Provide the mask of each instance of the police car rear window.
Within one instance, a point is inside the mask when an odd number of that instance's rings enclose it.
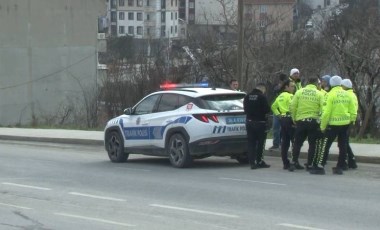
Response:
[[[199,98],[201,102],[199,106],[204,109],[216,110],[220,111],[221,110],[242,110],[243,108],[243,99],[245,95],[243,94],[227,94],[225,95],[212,95],[204,96]]]

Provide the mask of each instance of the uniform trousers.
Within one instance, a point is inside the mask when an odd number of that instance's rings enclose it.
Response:
[[[266,122],[264,121],[256,121],[248,120],[247,118],[246,125],[247,134],[248,142],[248,156],[249,162],[251,165],[253,164],[261,162],[263,158],[263,152],[265,147],[266,137],[267,139]]]
[[[287,117],[282,117],[280,118],[281,130],[281,153],[282,159],[284,166],[285,166],[290,164],[288,157],[288,151],[290,147],[290,144],[293,143],[294,139],[294,134],[295,130],[293,122],[290,116],[285,116]]]
[[[349,141],[350,129],[350,125],[349,128],[347,130],[347,157],[346,155],[349,166],[350,165],[357,163],[356,162],[356,160],[353,152],[350,146]]]
[[[294,138],[293,156],[293,162],[298,162],[299,157],[301,148],[307,137],[308,141],[309,147],[308,152],[307,165],[311,166],[316,150],[316,143],[318,138],[320,137],[319,124],[316,119],[308,118],[296,122],[296,126]]]
[[[347,131],[349,127],[349,125],[345,125],[337,126],[329,125],[326,129],[325,133],[321,140],[320,139],[319,145],[317,148],[317,155],[314,159],[313,164],[315,166],[320,165],[324,166],[326,164],[328,157],[329,150],[334,140],[338,137],[338,142],[339,154],[338,158],[337,167],[341,168],[344,167],[345,163],[347,150],[348,140],[348,135]]]

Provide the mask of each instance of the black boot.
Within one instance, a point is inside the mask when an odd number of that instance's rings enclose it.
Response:
[[[292,172],[296,169],[295,168],[294,164],[290,163],[292,164],[289,164],[288,171]]]
[[[253,170],[258,168],[257,164],[253,163],[250,164],[250,169]]]
[[[332,170],[333,170],[333,174],[340,175],[344,174],[343,173],[343,172],[342,168],[338,167],[333,167]]]
[[[320,175],[324,175],[325,173],[325,171],[323,167],[315,166],[313,166],[311,170],[308,172],[311,174]]]
[[[257,163],[258,168],[268,168],[271,166],[267,164],[263,161],[259,161],[261,162]]]
[[[357,165],[355,160],[351,161],[349,161],[348,166],[348,168],[353,169],[357,169],[358,166]]]
[[[300,170],[304,169],[304,167],[300,165],[298,161],[293,163],[295,169]]]
[[[346,162],[342,163],[344,164],[339,165],[339,169],[340,168],[344,171],[348,170],[348,166]],[[337,165],[337,167],[338,167],[338,166]]]

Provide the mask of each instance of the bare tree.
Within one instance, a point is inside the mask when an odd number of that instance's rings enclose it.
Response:
[[[360,121],[357,125],[358,137],[363,138],[366,134],[379,135],[379,126],[376,120],[376,112],[380,106],[378,103],[380,95],[380,30],[378,26],[378,15],[371,12],[371,5],[372,1],[367,0],[361,1],[352,1],[349,7],[343,9],[342,13],[334,16],[330,21],[329,26],[325,32],[326,40],[329,41],[330,46],[333,51],[333,58],[339,69],[341,75],[351,79],[359,100],[359,117]]]

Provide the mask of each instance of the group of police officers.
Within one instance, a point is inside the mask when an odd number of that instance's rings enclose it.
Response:
[[[333,174],[343,174],[343,171],[349,168],[356,169],[357,166],[354,155],[349,145],[349,126],[355,122],[357,116],[358,104],[357,98],[352,89],[352,82],[348,79],[343,79],[338,76],[331,76],[325,75],[320,79],[316,77],[311,77],[305,80],[305,87],[301,86],[300,71],[295,68],[290,71],[290,77],[281,83],[281,91],[271,106],[265,96],[266,90],[265,84],[258,84],[244,99],[244,110],[246,114],[246,123],[248,143],[248,157],[251,169],[266,168],[271,167],[263,161],[263,154],[267,132],[267,120],[270,112],[280,120],[281,128],[281,153],[283,165],[283,169],[291,171],[303,169],[307,170],[312,174],[325,174],[325,167],[328,157],[329,150],[336,137],[338,142],[339,154],[337,163],[333,170]],[[302,166],[299,161],[300,150],[306,138],[309,144],[307,162]],[[291,157],[288,156],[288,152],[292,143]]]

